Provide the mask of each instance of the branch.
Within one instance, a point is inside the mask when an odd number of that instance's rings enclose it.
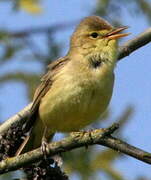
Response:
[[[118,56],[118,60],[120,60],[125,57],[127,56],[138,49],[142,47],[151,42],[151,28],[149,28],[142,33],[137,36],[133,39],[128,41],[121,46],[119,48]]]
[[[4,134],[11,126],[19,123],[23,125],[25,123],[30,112],[30,110],[32,103],[29,104],[22,110],[15,115],[10,118],[1,125],[0,126],[0,135]]]
[[[80,132],[72,133],[69,137],[65,138],[62,140],[57,142],[53,142],[48,145],[49,150],[48,155],[51,156],[64,152],[73,150],[73,149],[81,147],[87,147],[88,145],[92,145],[96,144],[106,146],[118,151],[126,154],[137,159],[147,163],[151,165],[151,154],[128,144],[124,142],[119,139],[112,137],[111,135],[118,127],[117,123],[112,125],[112,126],[106,129],[96,129],[92,131],[88,132]],[[43,158],[43,153],[42,153],[40,148],[37,149],[29,152],[12,158],[9,158],[0,162],[0,174],[1,174],[24,167],[28,164],[30,164],[38,161]]]
[[[134,51],[149,43],[150,41],[151,43],[151,28],[148,28],[147,30],[137,36],[133,39],[128,41],[121,46],[119,48],[118,56],[118,60],[119,60],[129,55]],[[17,114],[10,118],[0,126],[0,134],[2,134],[6,132],[9,128],[10,126],[19,122],[24,123],[29,114],[30,109],[31,105],[30,103],[28,106],[27,106]]]
[[[55,32],[62,30],[66,30],[68,28],[73,26],[74,24],[75,26],[76,21],[72,22],[74,21],[66,23],[64,23],[54,24],[56,25],[42,27],[28,28],[24,30],[16,31],[12,32],[6,31],[7,34],[11,37],[17,38],[21,38],[34,34],[42,33]]]

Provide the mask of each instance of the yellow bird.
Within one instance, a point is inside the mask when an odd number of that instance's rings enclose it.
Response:
[[[76,131],[96,121],[106,109],[111,99],[114,81],[114,69],[117,59],[117,40],[120,38],[128,35],[127,33],[119,34],[122,31],[128,27],[114,28],[105,20],[97,16],[90,16],[82,20],[71,37],[70,48],[67,55],[51,63],[48,67],[48,72],[42,77],[42,81],[35,93],[31,110],[31,119],[36,118],[34,126],[32,130],[31,135],[23,151],[24,152],[31,150],[40,146],[42,141],[43,133],[47,140],[56,132],[69,132]]]

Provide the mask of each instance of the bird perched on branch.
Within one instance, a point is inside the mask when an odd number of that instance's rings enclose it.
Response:
[[[117,41],[118,39],[128,35],[128,33],[119,34],[128,27],[114,28],[105,20],[97,16],[90,16],[82,20],[71,37],[70,46],[67,55],[51,63],[48,67],[48,72],[43,76],[40,84],[35,93],[31,110],[31,114],[29,118],[29,123],[35,121],[25,148],[20,150],[19,153],[23,150],[25,152],[33,149],[39,147],[43,136],[48,140],[56,132],[69,132],[76,131],[96,121],[106,109],[111,99],[114,81],[114,69],[117,58]]]

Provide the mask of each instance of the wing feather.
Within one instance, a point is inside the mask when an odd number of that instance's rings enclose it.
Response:
[[[26,132],[30,130],[36,120],[36,118],[38,114],[39,105],[42,98],[50,89],[53,83],[53,76],[59,71],[60,71],[63,66],[69,62],[69,58],[67,57],[62,57],[48,65],[48,72],[41,78],[41,82],[37,89],[36,90],[34,95],[32,107],[31,108],[29,117],[26,124],[25,128],[24,128]]]

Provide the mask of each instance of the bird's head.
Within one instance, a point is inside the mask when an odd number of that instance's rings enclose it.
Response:
[[[117,41],[118,39],[128,35],[128,33],[119,33],[128,27],[125,27],[115,28],[108,23],[108,22],[101,18],[97,16],[91,16],[84,19],[83,19],[77,27],[71,38],[70,47],[70,51],[73,52],[79,53],[84,56],[90,58],[100,58],[103,60],[108,59],[112,61],[116,59],[117,47]]]

